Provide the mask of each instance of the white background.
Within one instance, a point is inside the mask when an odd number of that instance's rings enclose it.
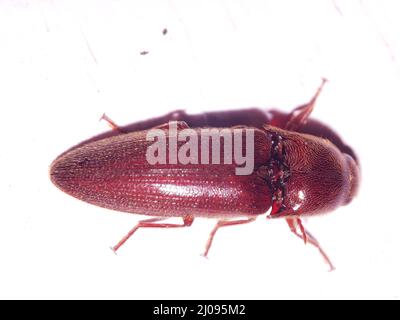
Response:
[[[0,298],[187,298],[400,298],[399,221],[399,154],[398,149],[400,97],[400,10],[398,1],[187,1],[4,1],[0,1],[0,84],[1,132],[0,163]],[[181,108],[197,111],[255,106],[279,108],[288,111],[309,99],[319,84],[321,75],[330,80],[319,101],[313,116],[332,125],[358,153],[362,163],[363,179],[359,197],[350,205],[326,216],[309,220],[307,226],[318,238],[330,255],[338,270],[330,274],[315,249],[307,247],[290,233],[283,221],[267,221],[263,216],[253,224],[223,229],[217,236],[208,261],[200,256],[214,221],[198,219],[191,228],[176,230],[140,230],[116,256],[109,249],[142,217],[113,212],[86,204],[66,195],[52,185],[48,177],[49,165],[56,156],[78,142],[108,129],[105,123],[97,122],[104,111],[119,124],[126,124]],[[162,36],[163,27],[168,29],[168,35]],[[146,49],[148,56],[139,55]]]

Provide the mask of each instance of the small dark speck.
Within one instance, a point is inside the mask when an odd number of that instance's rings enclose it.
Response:
[[[140,51],[140,55],[146,55],[150,52],[146,51],[142,51],[141,53]]]
[[[167,28],[164,28],[162,32],[163,35],[166,35],[168,32]]]
[[[84,158],[84,159],[78,162],[78,163],[79,166],[83,166],[88,163],[89,163],[89,159],[88,158]]]

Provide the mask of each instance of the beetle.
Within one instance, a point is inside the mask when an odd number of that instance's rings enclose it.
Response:
[[[316,239],[302,224],[302,217],[323,214],[350,203],[357,193],[360,180],[360,172],[358,160],[353,150],[328,126],[310,117],[318,97],[327,80],[323,79],[320,86],[310,101],[288,113],[275,110],[265,111],[255,108],[229,111],[213,112],[191,115],[180,109],[160,117],[134,123],[121,128],[105,115],[101,117],[114,129],[85,141],[68,150],[54,160],[50,168],[50,179],[60,189],[70,195],[94,205],[118,211],[147,215],[153,217],[140,221],[113,249],[115,253],[139,228],[179,228],[191,226],[196,217],[217,218],[217,222],[210,234],[203,255],[208,256],[215,234],[220,228],[253,222],[259,216],[268,212],[267,219],[284,218],[292,232],[303,241],[316,247],[332,271],[334,266]],[[204,165],[196,162],[183,163],[150,163],[146,156],[155,139],[149,140],[149,132],[165,133],[169,140],[172,136],[170,129],[170,123],[175,123],[177,135],[189,129],[188,139],[200,133],[203,128],[241,130],[242,139],[251,129],[253,133],[254,160],[251,174],[237,176],[234,162]],[[171,217],[182,217],[182,224],[174,224],[163,221]],[[181,147],[188,141],[184,139],[176,142],[176,149]],[[172,148],[172,142],[167,140],[165,148]],[[246,142],[241,145],[242,151],[250,144]],[[227,154],[224,145],[219,155]]]

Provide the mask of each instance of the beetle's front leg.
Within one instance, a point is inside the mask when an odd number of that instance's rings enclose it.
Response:
[[[113,247],[111,249],[116,253],[121,246],[140,228],[178,228],[187,227],[191,226],[194,220],[194,216],[187,216],[183,217],[183,224],[156,223],[164,220],[168,218],[153,218],[140,221],[138,223],[133,229],[131,229],[127,235],[121,239],[119,243]]]
[[[256,217],[240,220],[219,220],[211,232],[207,241],[205,251],[203,254],[204,257],[207,257],[208,254],[214,239],[215,235],[219,228],[224,227],[236,225],[245,224],[252,222],[256,220]]]
[[[309,243],[318,249],[324,260],[329,266],[331,271],[335,270],[335,268],[328,256],[322,248],[317,239],[304,227],[300,218],[296,217],[289,217],[291,218],[286,218],[286,221],[290,229],[294,234],[305,242],[305,244]]]
[[[317,99],[322,91],[322,90],[324,86],[327,81],[324,77],[320,86],[317,90],[317,91],[312,98],[308,103],[298,107],[293,110],[290,114],[288,122],[286,124],[285,129],[288,130],[296,131],[302,126],[306,123],[312,112],[314,108]]]

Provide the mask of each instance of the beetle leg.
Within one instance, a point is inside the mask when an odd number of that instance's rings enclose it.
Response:
[[[100,119],[100,121],[103,120],[107,122],[107,123],[111,128],[113,130],[117,131],[121,133],[126,133],[123,129],[118,126],[115,122],[104,113],[103,114]]]
[[[219,228],[224,227],[236,225],[245,224],[252,222],[256,220],[256,217],[252,217],[244,220],[219,220],[211,232],[207,241],[205,250],[203,254],[204,257],[207,257],[208,254],[214,239],[215,235]]]
[[[127,240],[140,228],[176,228],[187,227],[191,226],[194,220],[195,219],[191,216],[187,216],[183,217],[183,224],[156,223],[164,220],[168,218],[154,218],[143,220],[138,222],[136,226],[130,230],[126,236],[122,238],[118,244],[111,248],[114,252],[115,254],[121,246],[124,245]]]
[[[172,120],[168,122],[157,126],[152,128],[153,129],[170,129],[171,125],[171,123],[175,123],[176,125],[177,130],[187,129],[189,128],[188,124],[184,121],[178,121]]]
[[[296,108],[291,112],[290,117],[285,127],[286,130],[296,131],[297,130],[303,125],[306,123],[314,108],[317,99],[322,91],[322,90],[324,86],[327,81],[327,79],[323,78],[320,86],[315,94],[312,98],[308,103],[303,105]]]
[[[316,238],[304,227],[300,218],[294,217],[296,218],[286,218],[286,221],[292,233],[294,233],[294,234],[305,242],[305,244],[308,243],[312,245],[318,249],[324,260],[329,266],[331,271],[335,270],[335,268],[333,264],[321,246]],[[300,232],[297,230],[300,229]]]
[[[300,218],[286,218],[286,220],[291,231],[293,233],[304,241],[304,244],[307,244],[308,240],[308,237],[305,229]],[[301,233],[298,232],[297,227],[299,227]]]

